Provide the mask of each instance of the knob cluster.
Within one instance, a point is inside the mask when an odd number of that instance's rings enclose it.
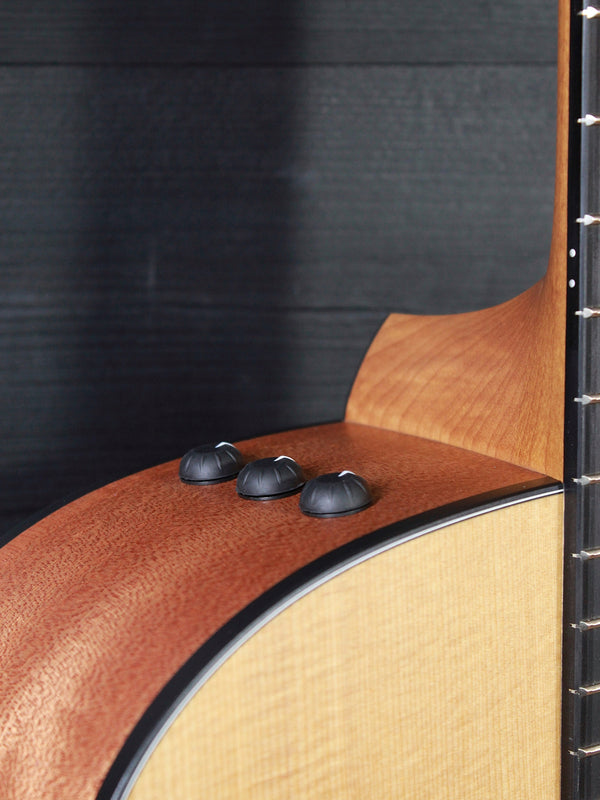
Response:
[[[366,508],[374,501],[367,482],[363,478],[348,470],[318,476],[308,481],[301,466],[293,459],[285,455],[260,459],[244,464],[244,457],[234,445],[228,441],[198,446],[185,454],[180,463],[179,475],[183,482],[196,485],[212,485],[237,478],[236,489],[238,495],[244,499],[260,501],[276,500],[301,491],[299,507],[304,514],[315,517],[328,518],[354,514]]]

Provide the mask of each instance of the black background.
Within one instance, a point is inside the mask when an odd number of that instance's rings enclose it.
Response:
[[[374,333],[389,311],[446,313],[484,307],[519,293],[543,274],[549,246],[554,164],[556,14],[544,1],[294,0],[166,2],[98,0],[5,0],[0,5],[0,442],[0,522],[3,528],[61,496],[176,456],[202,441],[233,439],[342,417],[352,378]]]

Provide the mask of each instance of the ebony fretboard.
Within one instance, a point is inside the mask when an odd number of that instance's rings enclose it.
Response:
[[[563,697],[563,800],[597,800],[600,796],[600,122],[599,63],[600,11],[590,3],[571,10],[570,144],[569,173],[567,373],[566,424],[566,486],[564,648],[563,654],[565,685]]]

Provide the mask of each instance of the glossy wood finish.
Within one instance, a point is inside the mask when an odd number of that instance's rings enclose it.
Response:
[[[4,800],[92,800],[128,733],[159,690],[190,655],[225,622],[270,587],[315,558],[381,526],[481,493],[540,479],[537,473],[471,452],[365,426],[341,423],[254,439],[239,445],[247,459],[283,454],[296,458],[311,476],[348,467],[363,475],[374,489],[375,505],[358,515],[335,520],[317,520],[300,515],[297,496],[265,504],[238,499],[232,482],[203,489],[180,484],[174,461],[110,485],[63,508],[6,544],[0,551],[0,655],[2,663],[0,690],[0,782]]]
[[[446,800],[532,800],[558,800],[560,763],[562,495],[553,495],[488,513],[415,538],[353,567],[302,597],[250,638],[208,680],[174,722],[140,774],[130,796],[131,800],[190,800],[194,798],[265,800],[300,798],[346,800],[350,798]],[[535,553],[535,570],[524,553]]]
[[[549,266],[545,278],[524,294],[500,306],[473,313],[446,317],[390,315],[371,347],[358,374],[346,409],[346,420],[380,426],[461,446],[514,462],[560,478],[563,473],[567,229],[568,95],[569,24],[567,0],[560,5],[559,36],[558,110],[554,223]]]

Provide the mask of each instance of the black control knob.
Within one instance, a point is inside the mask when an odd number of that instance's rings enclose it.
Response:
[[[291,458],[286,456],[280,456],[275,458],[264,458],[247,464],[240,473],[237,480],[236,489],[241,498],[259,500],[268,500],[281,498],[297,492],[304,484],[306,480],[301,467]]]
[[[310,516],[326,518],[348,515],[356,513],[368,507],[373,501],[370,490],[365,480],[351,471],[346,470],[338,473],[332,473],[319,476],[309,481],[302,491],[299,503],[301,511]]]
[[[185,454],[180,463],[179,474],[181,480],[186,483],[198,485],[214,484],[233,479],[240,471],[244,464],[243,456],[235,446],[227,442],[221,442],[202,445],[194,448]]]

